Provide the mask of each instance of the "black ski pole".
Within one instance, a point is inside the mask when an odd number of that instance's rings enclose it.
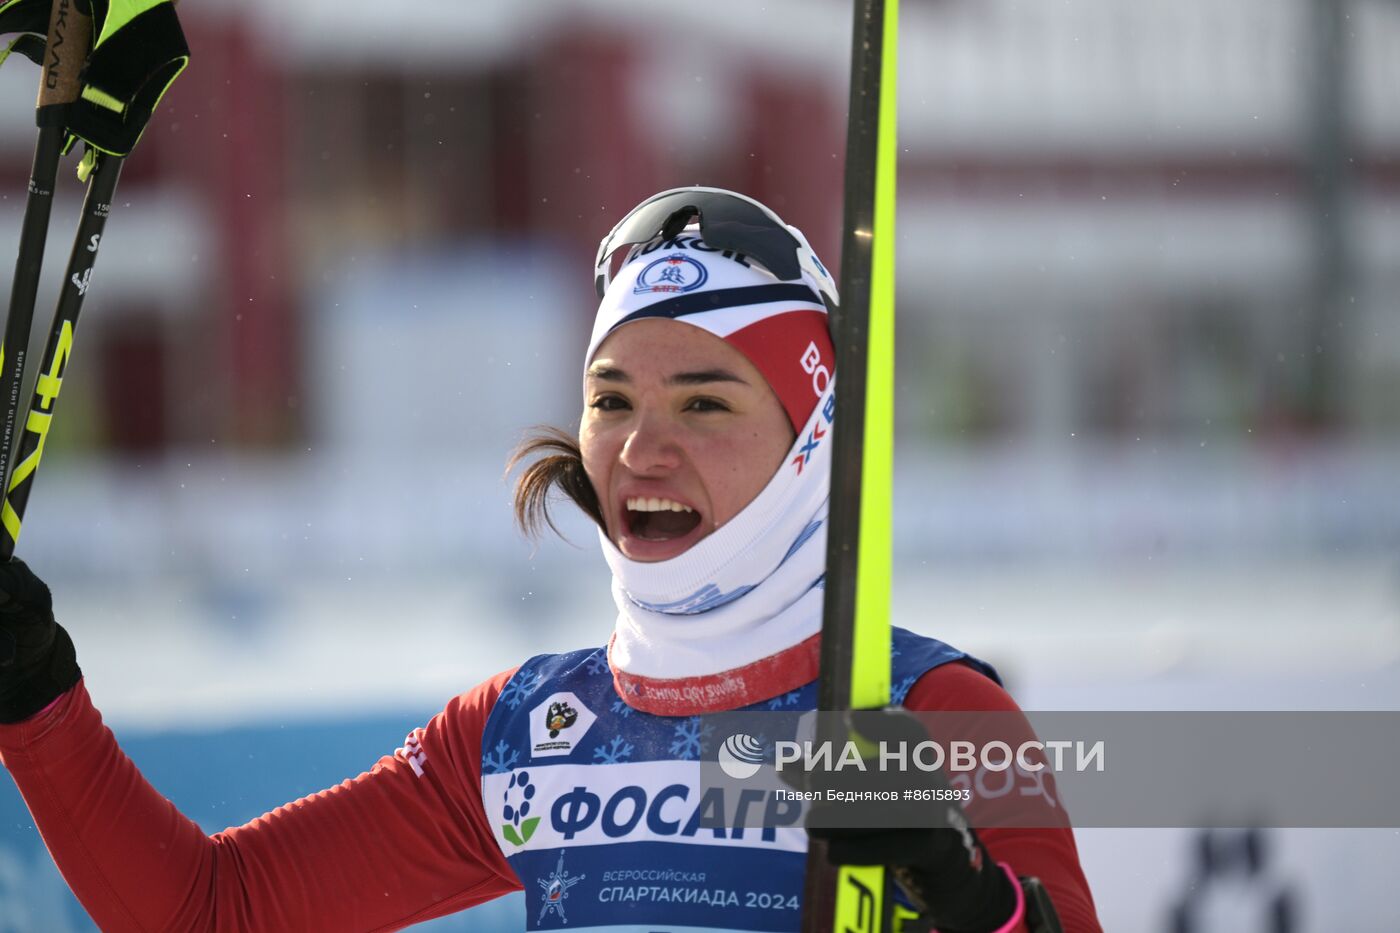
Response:
[[[23,389],[34,310],[45,248],[59,161],[65,145],[65,120],[69,106],[79,94],[79,74],[91,40],[91,20],[78,12],[71,0],[52,0],[36,113],[38,133],[3,341],[0,345],[0,406],[4,412],[0,432],[0,490],[7,489],[20,395]],[[31,18],[41,9],[35,2],[7,4],[7,11]],[[3,554],[7,559],[13,548]]]
[[[78,230],[65,274],[54,318],[18,447],[15,466],[9,478],[9,486],[0,515],[0,561],[12,558],[20,534],[23,516],[40,461],[73,344],[74,336],[123,162],[119,157],[99,157],[91,174]]]
[[[844,190],[845,194],[840,286],[841,302],[831,322],[837,360],[833,452],[818,702],[819,711],[882,709],[890,703],[891,641],[889,609],[891,562],[894,323],[894,235],[896,144],[895,108],[898,0],[855,0]],[[825,840],[811,839],[808,850],[801,927],[804,932],[891,933],[898,928],[891,878],[883,866],[830,866]],[[845,742],[829,715],[822,723],[819,739]]]
[[[57,109],[40,109],[41,146],[54,145],[45,130],[57,125],[59,154],[80,140],[88,147],[77,173],[88,184],[77,236],[64,277],[54,321],[18,443],[14,440],[16,408],[10,405],[10,424],[3,439],[9,449],[17,448],[14,467],[0,485],[5,495],[0,511],[0,561],[13,555],[72,348],[75,331],[123,161],[139,141],[156,106],[189,63],[189,49],[174,9],[174,0],[145,0],[133,6],[94,0],[87,6],[95,19],[78,18],[74,0],[55,0],[51,22],[68,28],[61,40],[49,39],[44,88],[57,95],[62,86],[67,104]],[[10,367],[16,378],[8,393],[13,400],[22,389],[23,370]],[[71,89],[57,80],[62,66],[72,67]],[[41,0],[12,0],[0,7],[0,15],[13,3],[35,3]],[[23,308],[27,319],[32,320],[33,294]],[[52,192],[52,173],[48,185],[32,185]],[[81,54],[75,37],[82,32]]]

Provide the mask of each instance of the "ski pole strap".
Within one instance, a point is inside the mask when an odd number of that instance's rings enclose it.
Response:
[[[1020,879],[1006,862],[1000,862],[997,866],[1007,877],[1014,892],[1014,906],[1011,917],[990,933],[1061,933],[1057,923],[1052,927],[1030,923],[1027,907],[1027,888],[1022,885],[1033,886],[1038,893],[1043,895],[1043,889],[1036,878]],[[914,913],[901,907],[896,910],[895,929],[900,933],[937,933],[937,929],[928,915]]]
[[[0,66],[4,63],[11,53],[17,52],[28,58],[37,65],[41,65],[44,52],[44,41],[42,37],[31,35],[21,35],[8,44],[0,49]]]
[[[0,0],[0,37],[18,33],[16,38],[0,47],[0,65],[4,62],[12,52],[18,52],[38,65],[43,65],[46,30],[48,24],[51,5],[48,0]]]
[[[49,0],[0,0],[0,35],[19,33],[34,35],[42,39],[46,33],[50,15],[51,5]]]
[[[70,133],[101,153],[121,157],[128,156],[139,140],[157,104],[189,63],[189,48],[171,0],[92,0],[91,4],[97,28],[97,38],[83,76],[82,90],[67,119]]]
[[[78,9],[76,0],[3,0],[0,4],[0,35],[19,33],[18,37],[0,50],[0,65],[14,52],[18,51],[45,70],[39,92],[37,122],[39,126],[60,126],[64,124],[65,107],[78,97],[80,72],[91,42],[91,22],[89,17]]]

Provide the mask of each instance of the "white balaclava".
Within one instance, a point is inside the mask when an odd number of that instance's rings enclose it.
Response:
[[[585,368],[611,331],[639,319],[667,318],[704,329],[736,347],[761,371],[783,404],[797,437],[783,464],[761,492],[735,517],[680,555],[660,562],[636,562],[625,557],[600,529],[601,547],[613,573],[613,591],[619,614],[608,652],[618,692],[630,706],[661,715],[688,715],[738,708],[786,693],[816,678],[818,669],[834,395],[834,356],[821,291],[835,292],[829,275],[820,283],[808,269],[800,280],[783,282],[746,256],[708,247],[693,226],[679,236],[636,247],[609,286],[599,309],[585,360]]]

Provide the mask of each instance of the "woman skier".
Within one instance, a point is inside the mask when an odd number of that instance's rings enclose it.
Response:
[[[834,281],[798,231],[752,199],[716,189],[676,189],[643,201],[602,240],[594,275],[601,302],[586,356],[580,433],[545,432],[522,444],[515,514],[527,531],[549,524],[547,497],[559,489],[597,523],[619,613],[607,646],[532,658],[464,692],[368,772],[210,837],[147,783],[105,727],[83,685],[72,642],[54,619],[49,589],[20,561],[0,566],[0,753],[64,877],[101,929],[108,931],[373,931],[398,929],[524,888],[527,929],[798,930],[807,839],[796,810],[769,798],[749,801],[767,817],[762,828],[715,826],[695,761],[710,749],[704,716],[724,711],[816,708],[835,372],[826,314],[838,302]],[[1045,893],[1066,932],[1100,930],[1069,827],[973,829],[958,825],[826,833],[833,862],[889,865],[921,928],[963,933],[1051,929]],[[892,701],[912,710],[1018,712],[989,666],[941,642],[895,629]]]

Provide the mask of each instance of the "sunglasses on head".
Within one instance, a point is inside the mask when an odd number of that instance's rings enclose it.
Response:
[[[794,281],[807,272],[818,285],[829,308],[839,303],[835,283],[799,231],[756,200],[723,189],[694,187],[673,189],[654,195],[631,210],[600,243],[595,263],[595,286],[600,300],[605,294],[614,274],[614,262],[620,250],[657,240],[673,240],[697,217],[702,240],[712,248],[740,253],[756,261],[781,281]]]

